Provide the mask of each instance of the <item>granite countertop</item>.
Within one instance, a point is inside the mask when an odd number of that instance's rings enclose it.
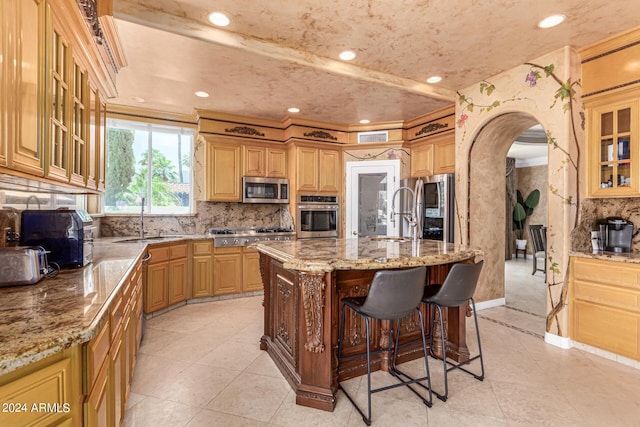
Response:
[[[115,243],[127,237],[111,238],[99,238],[94,241],[93,262],[82,268],[70,270],[66,269],[51,278],[45,278],[36,284],[0,288],[0,375],[4,374],[78,344],[91,340],[106,320],[109,307],[114,294],[137,261],[143,254],[148,244],[207,238],[203,235],[192,235],[175,237],[154,241]]]
[[[482,251],[464,246],[451,244],[428,240],[421,240],[414,242],[408,239],[399,242],[392,239],[386,240],[378,240],[371,238],[337,239],[332,238],[321,239],[303,239],[287,242],[262,242],[252,245],[257,250],[283,263],[284,268],[301,271],[316,272],[329,272],[335,270],[362,270],[447,264],[473,258],[477,261],[481,260],[484,255]]]
[[[609,252],[597,252],[597,253],[577,251],[572,251],[568,254],[571,256],[603,260],[628,263],[633,263],[640,264],[640,252],[621,253]]]

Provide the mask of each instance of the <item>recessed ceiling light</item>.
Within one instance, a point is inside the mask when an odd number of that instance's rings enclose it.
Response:
[[[292,108],[288,108],[288,112],[292,113],[296,113],[300,112],[300,109],[295,107],[290,107]]]
[[[363,119],[358,122],[362,124],[366,124],[370,123],[370,120],[366,119]]]
[[[432,76],[426,79],[427,83],[437,83],[441,81],[442,79],[442,77],[438,76]]]
[[[538,27],[544,29],[553,27],[558,25],[564,21],[566,17],[562,14],[556,14],[547,17],[538,22]]]
[[[211,12],[208,16],[209,21],[215,25],[218,26],[228,26],[230,23],[230,18],[225,14],[221,12]]]
[[[344,51],[339,54],[340,59],[347,61],[354,59],[356,56],[356,54],[352,51]]]
[[[134,96],[130,98],[132,100],[136,102],[143,103],[145,102],[145,99],[137,96]]]
[[[196,91],[195,94],[196,96],[204,98],[209,97],[209,94],[207,92],[201,91]]]

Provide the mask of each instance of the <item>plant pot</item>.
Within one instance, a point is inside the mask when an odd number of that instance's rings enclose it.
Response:
[[[526,239],[516,239],[516,249],[520,250],[524,250],[526,249],[527,241]]]

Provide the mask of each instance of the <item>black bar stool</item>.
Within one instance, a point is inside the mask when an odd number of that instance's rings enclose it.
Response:
[[[367,376],[368,396],[368,411],[366,416],[353,399],[339,383],[338,386],[351,402],[362,417],[366,425],[371,425],[371,394],[378,392],[402,386],[407,386],[424,402],[427,407],[431,407],[432,403],[431,387],[422,313],[419,308],[423,296],[426,273],[426,267],[419,267],[411,269],[379,271],[375,273],[367,296],[343,298],[343,303],[338,342],[338,361],[359,357],[366,353],[361,353],[342,357],[342,343],[344,331],[345,313],[347,307],[365,319],[366,333]],[[426,377],[403,381],[396,373],[396,360],[401,320],[415,311],[419,313],[425,361]],[[371,354],[377,354],[391,351],[391,348],[371,351],[369,318],[391,321],[390,336],[393,336],[393,320],[397,321],[397,328],[392,366],[389,373],[401,382],[372,390],[371,386]],[[426,399],[411,387],[415,382],[428,389],[428,399]],[[426,387],[420,382],[426,380]]]
[[[442,285],[433,285],[425,286],[422,302],[432,306],[432,311],[430,325],[430,353],[433,358],[441,359],[434,354],[433,348],[435,313],[437,308],[440,320],[441,341],[443,356],[444,380],[444,395],[433,391],[441,401],[446,401],[448,394],[448,387],[447,372],[455,369],[459,369],[472,375],[481,382],[484,378],[484,368],[478,323],[473,295],[475,291],[480,273],[483,265],[483,260],[475,264],[454,264]],[[477,341],[479,354],[467,360],[457,364],[447,360],[446,351],[446,340],[444,327],[442,307],[453,308],[462,306],[469,301],[471,301],[476,330]],[[479,358],[482,374],[478,375],[462,367]]]

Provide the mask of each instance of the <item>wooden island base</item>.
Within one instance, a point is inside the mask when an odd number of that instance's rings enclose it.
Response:
[[[283,263],[261,251],[260,264],[264,287],[264,333],[259,346],[268,353],[295,391],[297,404],[332,412],[336,403],[337,382],[367,374],[365,355],[337,364],[337,348],[342,297],[367,295],[370,283],[376,270],[335,270],[328,272],[308,272],[284,268]],[[450,309],[445,315],[445,325],[447,336],[447,355],[459,361],[468,359],[469,353],[466,345],[465,326],[466,309]],[[423,357],[418,313],[403,319],[400,340],[400,344],[399,359],[400,363]],[[343,351],[345,355],[365,352],[365,322],[348,311],[344,331]],[[371,344],[372,350],[388,347],[394,340],[389,333],[389,321],[373,321],[371,332]],[[427,266],[428,270],[426,285],[442,283],[453,263]],[[382,353],[372,357],[372,370],[387,370],[389,363],[389,353]],[[429,325],[430,313],[428,308],[422,307],[426,331]],[[434,341],[434,350],[441,355],[440,339]],[[389,267],[382,265],[380,269]]]

